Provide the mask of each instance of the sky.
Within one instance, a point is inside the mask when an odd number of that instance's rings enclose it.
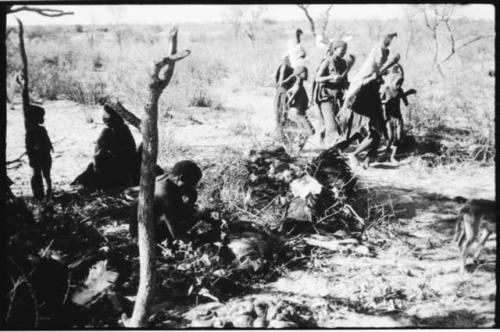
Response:
[[[15,24],[14,15],[17,15],[26,25],[65,24],[112,24],[116,23],[135,24],[157,24],[187,22],[215,22],[225,20],[230,14],[232,10],[239,9],[255,10],[258,5],[115,5],[56,5],[44,7],[48,8],[61,9],[74,12],[74,15],[51,18],[28,12],[21,12],[7,16],[7,25]],[[392,4],[377,5],[373,4],[342,4],[333,6],[330,16],[332,20],[369,19],[382,19],[405,18],[404,5]],[[289,20],[305,20],[304,14],[296,5],[266,5],[263,17],[280,21]],[[456,16],[463,16],[475,19],[482,19],[495,20],[495,9],[493,5],[483,4],[468,4],[470,5],[459,6],[456,12]],[[326,5],[311,5],[310,9],[313,17],[317,17],[323,12]],[[35,6],[41,8],[45,6]]]

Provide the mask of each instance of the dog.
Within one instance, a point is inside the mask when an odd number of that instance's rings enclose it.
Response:
[[[454,242],[458,241],[458,246],[460,254],[461,265],[460,269],[461,273],[464,273],[466,269],[466,261],[469,249],[474,241],[482,230],[483,232],[476,251],[473,256],[474,260],[477,260],[484,245],[491,233],[496,233],[496,201],[478,199],[474,199],[466,202],[460,210],[456,225],[453,241]]]

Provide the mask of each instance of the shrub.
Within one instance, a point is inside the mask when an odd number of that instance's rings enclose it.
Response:
[[[202,107],[208,107],[212,106],[213,102],[213,101],[209,94],[208,90],[200,87],[197,87],[191,92],[188,100],[188,104],[189,106]]]

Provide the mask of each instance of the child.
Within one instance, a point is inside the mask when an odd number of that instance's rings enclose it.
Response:
[[[50,198],[52,194],[52,186],[50,174],[52,162],[51,151],[53,151],[53,147],[49,137],[47,131],[43,125],[44,121],[45,110],[41,107],[34,105],[29,105],[27,117],[26,148],[30,164],[33,170],[33,175],[31,179],[31,185],[33,196],[37,199],[44,199],[44,187],[42,177],[45,178],[47,186],[46,197]]]
[[[202,171],[194,161],[185,160],[175,164],[170,175],[164,175],[156,179],[154,197],[154,212],[155,232],[156,240],[160,242],[166,239],[172,241],[181,237],[199,221],[199,215],[196,210],[195,204],[198,196],[196,187],[202,176]],[[132,237],[137,236],[137,216],[136,213],[130,221],[129,230]]]
[[[314,135],[315,131],[306,114],[309,103],[309,99],[303,83],[308,77],[308,72],[306,66],[297,66],[294,71],[294,75],[296,79],[294,85],[287,91],[289,110],[289,118],[297,124],[300,129],[306,134],[300,134],[299,147],[300,151],[305,144],[309,136]]]
[[[388,70],[388,74],[384,76],[385,83],[381,89],[381,99],[383,107],[388,139],[387,150],[391,150],[390,160],[394,163],[397,163],[395,156],[403,135],[403,120],[400,107],[400,101],[402,100],[406,107],[408,104],[407,96],[416,93],[416,90],[412,89],[405,92],[403,91],[402,86],[404,79],[404,74],[403,69],[398,63]]]

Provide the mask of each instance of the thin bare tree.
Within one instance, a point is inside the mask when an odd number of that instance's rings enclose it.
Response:
[[[24,40],[24,31],[22,21],[16,17],[19,27],[18,35],[19,39],[20,54],[22,62],[22,66],[20,78],[18,75],[18,82],[21,86],[22,103],[23,109],[24,120],[25,130],[27,127],[27,111],[28,113],[30,99],[29,94],[29,81],[28,60],[27,58]],[[24,11],[35,12],[41,15],[51,17],[58,17],[66,15],[72,15],[74,12],[67,12],[62,10],[46,8],[41,8],[26,6],[22,6],[14,8],[11,5],[7,10],[7,14],[17,13]]]
[[[404,7],[404,10],[407,23],[408,38],[405,53],[405,57],[408,57],[409,52],[411,45],[413,45],[414,40],[415,18],[417,14],[417,13],[411,4]]]
[[[138,237],[140,272],[140,280],[133,312],[130,318],[123,317],[123,326],[137,328],[146,327],[155,286],[155,247],[153,217],[153,203],[155,183],[154,168],[157,162],[158,144],[158,130],[157,126],[158,110],[158,101],[163,91],[168,85],[172,77],[176,62],[188,56],[190,51],[177,52],[177,40],[178,30],[175,26],[170,32],[169,37],[168,55],[154,64],[153,72],[150,78],[148,87],[149,91],[148,101],[145,107],[145,111],[141,126],[142,131],[143,147],[139,199],[138,204]]]
[[[457,30],[460,25],[453,20],[453,10],[449,14],[442,17],[442,21],[445,27],[450,45],[449,53],[438,63],[442,64],[447,61],[451,58],[460,50],[466,47],[471,44],[483,39],[490,38],[494,38],[495,36],[494,34],[486,35],[482,35],[470,36],[466,39],[462,39],[457,37]]]
[[[425,25],[430,32],[433,40],[434,45],[433,54],[433,62],[439,74],[444,77],[441,67],[438,60],[440,43],[439,45],[438,35],[439,27],[442,21],[443,12],[448,10],[446,6],[430,5],[423,5],[419,7],[424,18]]]
[[[458,36],[457,29],[459,25],[454,18],[456,5],[443,4],[441,5],[421,5],[417,7],[423,16],[425,25],[430,32],[434,43],[433,56],[433,62],[437,70],[442,77],[445,77],[441,67],[442,64],[447,61],[460,50],[480,40],[487,38],[494,38],[495,34],[487,35],[471,35],[469,32],[467,39],[459,39]],[[440,43],[439,38],[442,34],[441,29],[442,27],[446,32],[444,37],[446,38],[449,44],[449,49],[446,56],[439,60],[440,48]]]
[[[249,16],[245,24],[245,31],[252,44],[253,47],[255,42],[257,38],[257,30],[260,23],[260,20],[262,16],[266,10],[266,6],[258,6],[249,11]]]
[[[325,9],[318,25],[320,25],[320,28],[319,33],[316,29],[316,24],[315,20],[311,15],[309,10],[311,5],[307,4],[297,4],[298,8],[300,8],[306,17],[309,23],[311,31],[315,39],[319,36],[323,37],[327,29],[330,17],[330,12],[333,6],[334,5],[330,5]]]
[[[25,131],[28,127],[28,114],[30,98],[29,97],[29,84],[28,67],[28,63],[23,36],[24,30],[22,21],[16,18],[19,26],[18,37],[19,35],[19,46],[21,59],[22,63],[21,74],[16,77],[17,82],[21,85],[21,90],[23,113]]]
[[[238,5],[233,5],[232,7],[231,5],[227,14],[227,18],[226,20],[232,28],[233,32],[233,35],[234,39],[238,39],[242,28],[244,23],[244,19],[246,6]]]

